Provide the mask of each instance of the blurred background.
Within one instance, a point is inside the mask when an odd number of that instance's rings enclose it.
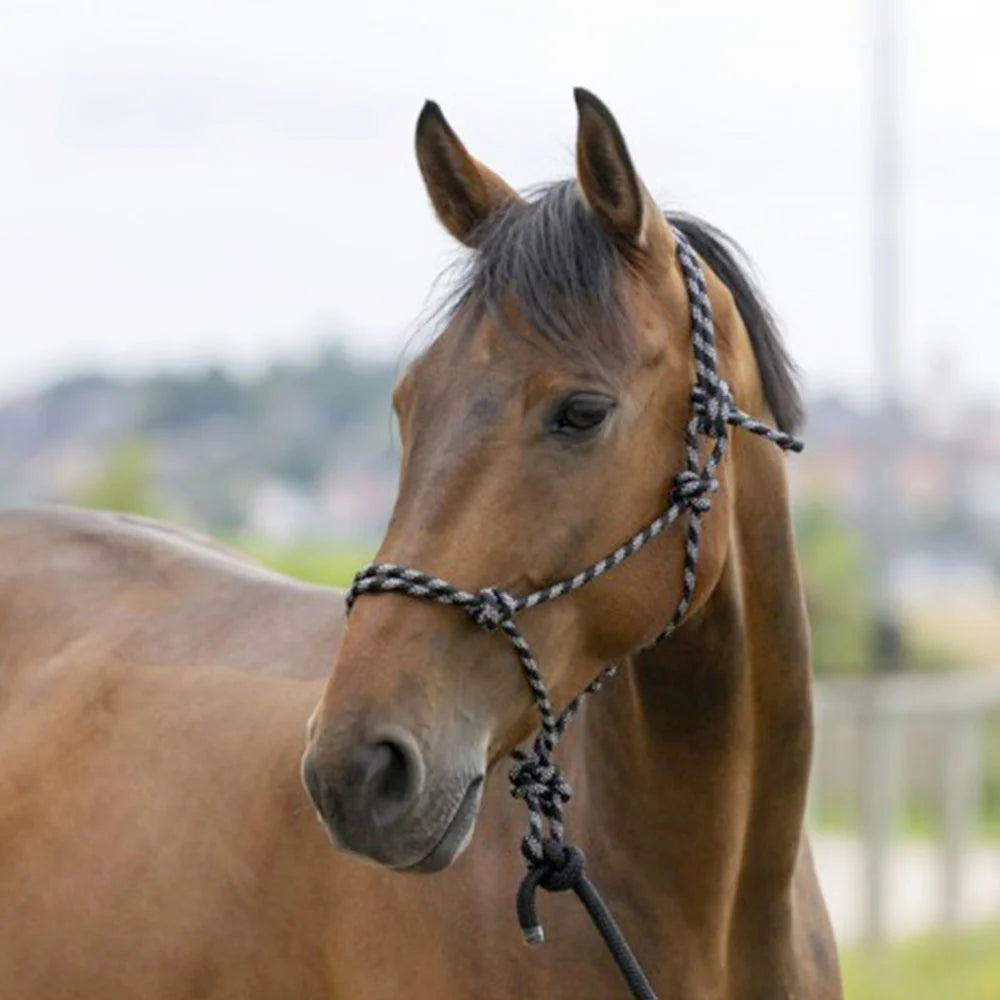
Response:
[[[412,155],[412,128],[424,97],[436,98],[471,151],[519,187],[571,173],[575,84],[595,90],[617,114],[641,174],[663,204],[702,214],[744,244],[781,320],[807,394],[806,452],[789,463],[815,645],[820,735],[809,814],[819,868],[843,948],[849,998],[1000,998],[1000,368],[998,249],[1000,226],[1000,8],[971,0],[871,0],[690,4],[645,0],[586,6],[577,2],[372,4],[149,0],[82,5],[63,0],[0,3],[0,116],[4,182],[0,189],[0,504],[69,503],[147,513],[205,530],[298,577],[341,584],[376,546],[394,495],[397,457],[388,398],[409,338],[434,300],[434,279],[456,254],[432,217]]]

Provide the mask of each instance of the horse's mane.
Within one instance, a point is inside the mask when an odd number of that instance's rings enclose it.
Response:
[[[527,323],[557,349],[571,355],[588,356],[598,361],[626,356],[631,345],[620,333],[624,316],[617,277],[621,267],[635,265],[614,242],[579,197],[574,181],[560,181],[537,189],[524,200],[512,200],[476,234],[476,250],[467,259],[448,304],[452,310],[470,301],[502,315],[501,303],[511,291]],[[780,429],[793,433],[801,421],[802,407],[793,364],[785,348],[772,311],[747,270],[745,256],[732,238],[692,215],[668,212],[665,217],[686,235],[700,255],[731,291],[750,337],[768,405]]]
[[[708,223],[692,215],[667,211],[666,218],[685,235],[704,260],[731,292],[749,335],[754,352],[766,401],[779,429],[793,434],[798,430],[803,417],[803,409],[795,365],[788,353],[771,307],[751,275],[747,256],[736,241]]]

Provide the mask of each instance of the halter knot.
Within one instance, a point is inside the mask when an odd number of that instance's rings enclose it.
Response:
[[[517,750],[512,753],[512,762],[509,774],[510,792],[513,797],[525,800],[530,808],[534,808],[550,819],[560,819],[562,807],[571,798],[572,790],[557,766],[537,751],[529,753]],[[533,853],[525,856],[530,864],[540,860]]]
[[[696,384],[693,388],[691,394],[692,411],[698,422],[698,431],[707,436],[717,438],[725,437],[727,430],[727,426],[734,411],[734,403],[731,391],[725,380],[719,379],[714,387],[707,388],[702,384]]]
[[[711,493],[718,489],[718,482],[714,477],[706,476],[692,470],[684,470],[675,477],[673,495],[675,502],[681,503],[692,511],[701,514],[706,513],[711,507]]]
[[[479,627],[488,632],[494,631],[504,623],[511,620],[517,610],[517,600],[511,595],[500,588],[493,587],[478,591],[475,603],[468,605],[466,610],[470,617]]]

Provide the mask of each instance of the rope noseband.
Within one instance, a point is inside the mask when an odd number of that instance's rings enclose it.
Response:
[[[695,587],[702,520],[719,485],[715,473],[727,450],[730,425],[765,438],[786,450],[801,452],[803,444],[793,436],[760,423],[736,407],[727,383],[718,376],[711,308],[701,267],[687,238],[674,227],[677,256],[688,290],[695,375],[689,420],[685,430],[685,468],[675,477],[667,506],[663,513],[608,555],[574,575],[520,598],[498,587],[469,592],[429,574],[393,564],[372,563],[359,570],[346,597],[348,613],[360,595],[393,592],[463,609],[473,622],[486,632],[503,631],[517,654],[540,717],[540,728],[529,751],[514,750],[509,776],[512,795],[525,801],[529,823],[520,847],[528,869],[517,893],[517,915],[527,943],[541,943],[544,935],[536,914],[535,894],[538,887],[554,892],[572,889],[582,901],[613,956],[634,997],[655,1000],[655,994],[608,909],[584,872],[584,855],[577,847],[563,843],[563,809],[572,792],[551,756],[584,697],[599,690],[617,668],[610,664],[557,714],[531,649],[514,622],[514,616],[578,589],[612,569],[646,545],[686,511],[688,515],[681,593],[667,624],[649,646],[659,643],[676,629],[689,608]],[[701,465],[698,444],[700,436],[714,441],[706,460]]]

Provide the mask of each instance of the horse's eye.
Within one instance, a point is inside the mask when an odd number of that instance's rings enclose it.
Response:
[[[595,430],[603,423],[614,407],[614,400],[606,396],[592,393],[577,393],[562,400],[556,408],[549,422],[549,430],[554,434],[579,436]]]

